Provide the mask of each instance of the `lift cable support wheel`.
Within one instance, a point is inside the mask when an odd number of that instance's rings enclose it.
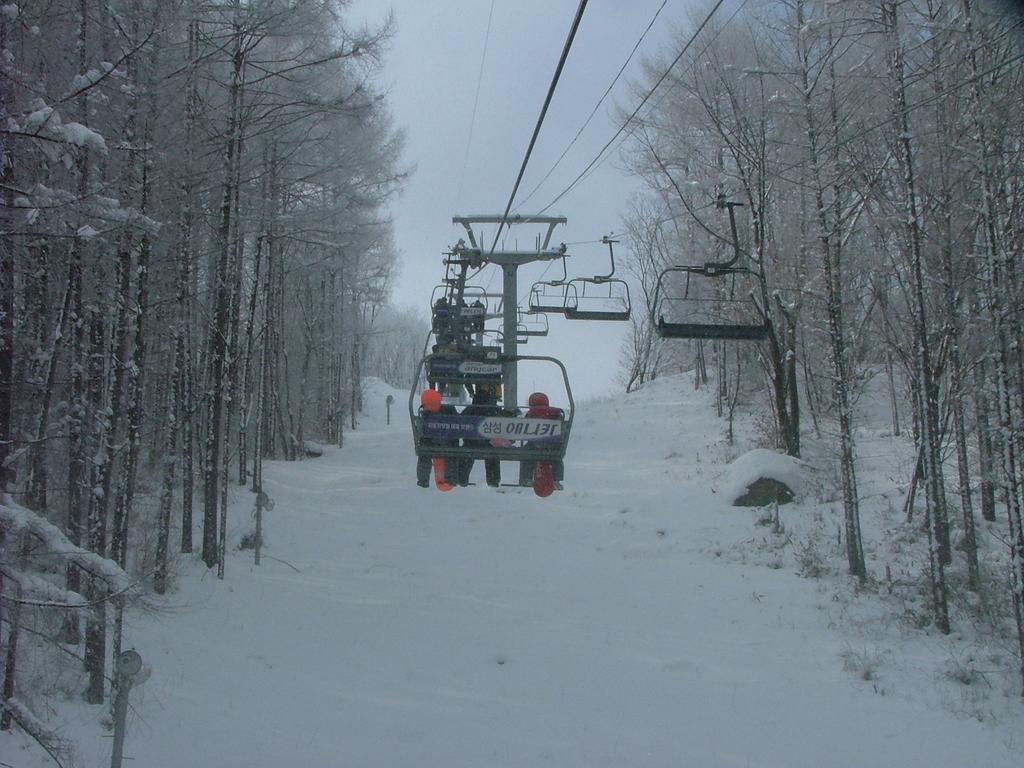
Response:
[[[733,257],[728,262],[707,262],[702,265],[678,265],[665,269],[659,274],[652,303],[651,320],[656,333],[662,338],[761,341],[768,337],[768,319],[754,301],[752,289],[747,291],[746,298],[737,298],[737,282],[746,280],[764,292],[764,280],[762,275],[748,268],[736,266],[740,254],[733,208],[742,204],[725,201],[721,196],[716,206],[728,209],[734,249]],[[723,281],[731,277],[733,281],[727,287]],[[681,281],[673,280],[674,275],[682,276]]]

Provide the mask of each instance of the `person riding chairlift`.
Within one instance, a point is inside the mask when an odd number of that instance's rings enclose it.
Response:
[[[542,392],[534,392],[529,397],[528,401],[529,409],[525,415],[526,418],[547,419],[560,421],[564,419],[564,411],[560,408],[550,406],[548,396]],[[521,461],[519,485],[531,486],[533,480],[533,472],[536,461],[532,460]],[[561,488],[561,482],[564,477],[564,463],[560,460],[552,461],[554,475],[556,483],[556,487]]]
[[[421,396],[420,415],[435,414],[457,414],[456,410],[452,405],[443,405],[441,394],[438,390],[432,388],[423,390]],[[429,487],[432,464],[432,457],[420,454],[417,458],[417,484],[421,487]],[[439,479],[451,485],[455,485],[458,479],[459,469],[458,460],[445,461],[445,477]],[[458,440],[449,440],[423,437],[420,443],[424,445],[458,445]]]
[[[462,416],[494,416],[501,415],[501,408],[497,404],[496,392],[500,389],[500,385],[477,384],[473,396],[472,403],[462,410]],[[492,458],[484,459],[486,480],[489,486],[497,488],[500,484],[500,460]],[[459,469],[459,485],[464,486],[468,485],[470,475],[475,459],[471,457],[463,457]],[[480,440],[463,439],[463,445],[469,447],[490,445],[490,441],[486,439]]]

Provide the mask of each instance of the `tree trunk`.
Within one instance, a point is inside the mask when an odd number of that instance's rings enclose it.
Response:
[[[973,507],[967,432],[965,422],[965,398],[963,392],[963,379],[965,372],[961,352],[962,330],[960,320],[963,308],[959,299],[959,281],[954,259],[954,248],[952,228],[952,209],[953,191],[949,173],[949,161],[947,147],[956,144],[948,120],[947,109],[941,107],[936,110],[935,119],[939,132],[939,140],[936,147],[938,180],[937,208],[939,252],[942,275],[942,295],[944,306],[943,338],[949,345],[948,379],[951,414],[954,428],[961,510],[962,548],[968,566],[968,589],[976,592],[981,588]],[[940,104],[945,88],[943,77],[944,65],[940,35],[932,37],[933,91]],[[935,8],[929,4],[930,20],[934,28],[938,28],[945,22],[936,13]]]
[[[107,506],[104,502],[103,467],[111,461],[108,432],[110,425],[104,423],[104,399],[105,363],[107,356],[102,317],[97,306],[90,309],[90,347],[89,356],[90,408],[93,416],[88,454],[97,457],[87,518],[87,532],[89,549],[104,557],[106,549]],[[85,596],[92,602],[97,603],[87,617],[85,637],[84,665],[89,679],[85,696],[87,703],[102,704],[104,693],[106,634],[106,586],[95,577],[87,576]],[[110,362],[116,368],[116,359]]]
[[[232,61],[233,66],[225,149],[224,176],[217,241],[218,256],[214,275],[215,287],[214,310],[208,330],[208,382],[206,435],[204,445],[204,480],[203,484],[204,504],[202,558],[207,567],[212,568],[218,563],[218,484],[224,426],[224,412],[228,397],[225,360],[229,330],[229,305],[230,301],[229,272],[231,241],[232,214],[241,125],[241,97],[244,56],[242,45],[242,32],[236,11]]]
[[[838,243],[834,247],[832,228],[829,224],[818,148],[819,130],[815,117],[810,80],[811,67],[809,50],[804,37],[805,32],[804,1],[798,0],[796,6],[797,42],[801,66],[802,89],[808,146],[818,230],[817,237],[821,254],[826,293],[826,311],[834,372],[833,387],[838,415],[840,467],[843,501],[846,550],[849,572],[863,582],[866,576],[866,571],[860,527],[853,432],[846,345],[842,311],[842,275]]]
[[[20,601],[21,589],[17,587],[15,600],[9,611],[3,686],[3,700],[10,700],[15,696],[18,653],[18,645],[23,607]],[[24,569],[27,564],[31,550],[31,544],[27,533],[21,533],[20,538],[20,566]],[[12,718],[10,709],[4,708],[0,718],[0,731],[6,731],[10,729]]]
[[[243,291],[244,235],[241,229],[240,206],[240,163],[243,139],[240,131],[237,150],[238,158],[235,168],[234,197],[235,217],[231,274],[232,286],[231,290],[229,327],[227,349],[227,365],[225,386],[229,396],[225,405],[225,436],[229,432],[238,406],[239,394],[238,369],[239,365],[239,333],[242,295]],[[220,519],[218,534],[218,579],[224,579],[225,570],[228,499],[230,456],[230,441],[225,438],[222,465]]]
[[[181,440],[182,460],[182,503],[180,553],[187,554],[193,552],[193,506],[195,439],[195,416],[198,403],[195,395],[194,374],[190,321],[190,314],[186,313],[184,339],[184,366],[180,373],[183,393],[181,426],[182,432]]]
[[[999,426],[1004,496],[1006,502],[1011,566],[1010,581],[1014,614],[1016,622],[1021,693],[1024,697],[1024,500],[1021,495],[1024,490],[1018,472],[1020,467],[1017,440],[1021,437],[1016,420],[1023,415],[1015,407],[1015,400],[1020,398],[1021,381],[1014,381],[1012,357],[1017,340],[1012,329],[1014,307],[1005,303],[1014,297],[1015,287],[1010,280],[1014,254],[1000,242],[1000,234],[1008,228],[999,226],[1002,216],[997,199],[997,184],[991,162],[998,148],[991,146],[982,103],[982,82],[976,57],[976,38],[973,23],[973,3],[969,0],[962,0],[961,20],[966,34],[968,71],[971,76],[970,100],[974,137],[982,155],[983,211],[983,231],[986,250],[989,310],[996,344],[993,359],[996,388],[996,417]]]
[[[69,269],[67,282],[60,309],[55,322],[52,342],[43,362],[42,389],[36,426],[31,466],[29,476],[29,507],[44,514],[48,508],[48,470],[47,451],[51,404],[56,385],[57,365],[63,343],[67,336],[73,296],[76,292],[75,279],[76,268],[74,262],[80,258],[80,250],[73,243],[72,250],[72,265]]]
[[[240,405],[238,449],[238,482],[241,487],[247,483],[247,470],[248,428],[252,418],[253,388],[254,353],[256,337],[256,310],[259,296],[263,238],[262,234],[257,237],[254,256],[253,281],[250,296],[246,326],[246,351],[244,359],[244,371],[242,377],[242,393]],[[259,425],[259,415],[255,421]],[[254,447],[254,463],[256,454]],[[256,434],[260,433],[257,427]]]
[[[940,449],[938,389],[932,364],[928,325],[920,225],[915,174],[904,80],[903,54],[898,25],[898,8],[893,0],[883,0],[881,10],[883,23],[890,41],[889,64],[894,115],[896,119],[896,158],[901,174],[902,191],[905,210],[905,236],[912,273],[912,292],[915,320],[915,339],[921,406],[920,427],[930,548],[930,570],[933,608],[937,628],[946,635],[950,631],[947,590],[944,568],[951,560],[949,535]]]
[[[991,405],[986,361],[983,356],[976,364],[974,382],[975,428],[978,452],[978,462],[980,477],[980,511],[983,519],[990,522],[995,522],[996,489],[998,484],[996,476],[997,455],[994,444],[991,420]]]
[[[10,135],[0,132],[0,193],[3,203],[0,207],[0,492],[14,491],[15,471],[10,460],[14,435],[12,405],[14,369],[15,268],[14,261],[14,192],[16,188],[14,173],[14,158]],[[5,57],[0,63],[0,114],[11,114],[14,107],[12,88],[13,79],[10,75],[11,64]],[[7,14],[0,14],[0,50],[7,50],[14,22]]]

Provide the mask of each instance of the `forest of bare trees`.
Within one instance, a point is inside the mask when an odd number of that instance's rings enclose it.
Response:
[[[120,649],[126,570],[139,591],[169,589],[177,556],[194,552],[223,575],[228,494],[259,489],[262,458],[301,459],[307,438],[341,443],[344,431],[357,426],[362,376],[376,373],[404,386],[415,355],[402,347],[411,335],[423,342],[425,324],[387,305],[397,262],[386,205],[403,184],[402,141],[375,81],[392,27],[354,28],[343,17],[344,1],[31,0],[0,6],[0,188],[0,467],[3,471],[0,528],[0,638],[4,651],[2,728],[14,719],[32,731],[31,691],[19,683],[19,654],[52,654],[58,664],[82,664],[88,674],[87,701],[100,704],[110,692],[107,658]],[[40,568],[65,573],[63,591],[31,575]],[[61,636],[60,650],[46,650],[39,638]],[[74,611],[35,611],[41,605],[76,607]]]
[[[633,271],[648,309],[636,315],[625,359],[629,387],[681,368],[716,369],[721,411],[731,413],[739,388],[766,392],[776,447],[799,457],[801,431],[832,442],[845,524],[842,535],[850,575],[865,579],[858,496],[855,402],[872,376],[887,378],[894,434],[908,428],[917,451],[905,512],[908,519],[922,511],[930,549],[926,571],[932,623],[942,633],[951,632],[950,590],[980,591],[976,520],[1001,521],[1009,573],[999,579],[1010,587],[999,599],[1012,607],[1024,684],[1024,533],[1021,528],[1024,499],[1024,276],[1019,274],[1024,224],[1024,65],[1024,26],[1011,4],[973,0],[874,0],[842,2],[781,0],[740,4],[708,25],[655,93],[654,105],[634,126],[629,163],[646,187],[628,216]],[[745,298],[749,315],[767,323],[769,337],[762,344],[658,342],[651,320],[657,275],[669,265],[715,262],[730,245],[728,223],[714,203],[722,199],[743,205],[737,209],[744,263],[758,275],[750,287],[722,278],[705,287],[705,298]],[[649,63],[649,83],[663,73],[672,56]]]
[[[101,706],[116,693],[109,663],[122,649],[122,615],[128,600],[173,590],[183,557],[224,577],[231,497],[261,497],[263,459],[301,460],[316,440],[340,445],[358,423],[367,375],[405,388],[428,329],[415,312],[389,303],[399,261],[387,208],[411,172],[402,159],[403,138],[377,80],[394,25],[366,28],[348,22],[346,0],[28,0],[0,4],[0,727],[16,724],[50,750],[61,746],[38,715],[47,705],[28,671],[57,666],[75,671],[67,693]],[[955,594],[1000,601],[1024,672],[1024,275],[1019,274],[1024,225],[1024,19],[998,0],[739,0],[725,6],[672,68],[676,49],[647,64],[646,87],[669,72],[631,128],[624,160],[645,188],[624,214],[636,309],[623,359],[627,391],[665,374],[694,369],[698,386],[713,382],[730,441],[734,414],[744,399],[770,414],[764,433],[777,449],[798,458],[813,439],[833,461],[843,524],[838,533],[851,584],[868,582],[858,491],[857,403],[871,382],[884,382],[895,437],[904,433],[916,451],[903,513],[929,542],[923,572],[930,625],[944,635],[956,630]],[[656,333],[656,287],[665,268],[726,260],[733,251],[725,205],[734,205],[741,261],[755,279],[720,278],[670,289],[737,306],[768,329],[763,343],[662,341]],[[979,521],[998,533],[1000,573],[994,578],[979,553]]]

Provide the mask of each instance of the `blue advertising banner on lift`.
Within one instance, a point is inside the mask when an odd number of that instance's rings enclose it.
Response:
[[[559,442],[562,438],[562,422],[557,420],[488,416],[442,415],[424,416],[423,433],[425,437],[436,439],[448,440],[461,438],[465,439],[543,442]]]

